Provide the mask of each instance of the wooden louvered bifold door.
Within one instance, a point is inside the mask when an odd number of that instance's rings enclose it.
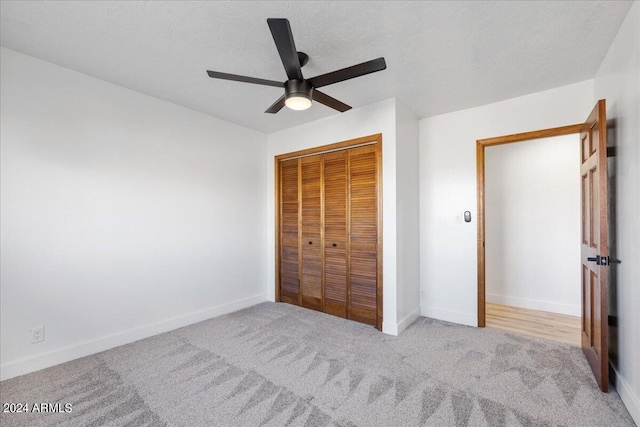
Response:
[[[276,265],[279,289],[277,300],[376,326],[382,329],[381,240],[381,187],[381,138],[377,135],[350,141],[356,147],[343,145],[320,147],[310,153],[306,150],[277,157],[277,201],[279,205],[277,224],[279,238],[277,242],[279,259]]]
[[[324,312],[345,318],[347,314],[348,283],[347,266],[347,256],[348,252],[347,241],[347,152],[346,150],[323,154],[324,160],[323,180],[324,198]]]
[[[301,221],[302,227],[301,254],[301,306],[322,311],[322,216],[321,189],[322,155],[301,158]]]
[[[281,292],[280,299],[285,302],[299,305],[300,291],[299,252],[299,180],[300,176],[299,165],[299,159],[280,161],[280,224],[281,237],[280,246],[281,250],[280,261],[280,284]]]
[[[349,246],[349,307],[348,318],[375,325],[377,324],[377,243],[378,239],[377,232],[377,175],[376,171],[377,159],[376,147],[372,145],[348,150],[349,186],[349,231],[350,237]]]

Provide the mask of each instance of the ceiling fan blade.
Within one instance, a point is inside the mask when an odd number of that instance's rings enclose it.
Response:
[[[324,93],[317,90],[314,90],[312,94],[312,98],[316,101],[336,110],[342,112],[344,112],[352,108],[352,107]]]
[[[288,79],[292,79],[303,80],[300,62],[293,38],[289,22],[287,19],[268,18],[267,21],[274,40],[286,72]]]
[[[277,101],[268,108],[265,112],[266,113],[274,114],[280,111],[285,105],[285,97],[283,94]]]
[[[314,77],[307,80],[316,88],[325,86],[350,79],[372,73],[386,69],[386,64],[384,58],[383,57],[339,70]]]
[[[213,71],[207,70],[208,77],[214,78],[256,84],[276,87],[283,88],[283,83],[275,81],[244,76]]]

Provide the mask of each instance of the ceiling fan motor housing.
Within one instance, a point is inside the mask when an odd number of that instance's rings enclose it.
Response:
[[[311,100],[313,91],[313,86],[305,80],[292,79],[285,82],[284,86],[285,90],[285,98],[288,99],[294,97],[298,97],[305,98]]]

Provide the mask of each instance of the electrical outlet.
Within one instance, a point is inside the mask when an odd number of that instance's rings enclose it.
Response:
[[[39,326],[41,327],[32,328],[31,331],[31,344],[36,343],[44,341],[44,326]]]
[[[426,298],[426,291],[421,290],[420,293],[420,298],[422,299]]]

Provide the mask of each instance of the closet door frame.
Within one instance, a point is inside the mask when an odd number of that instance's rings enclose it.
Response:
[[[280,263],[281,245],[280,212],[281,199],[280,188],[280,169],[279,165],[281,161],[304,157],[369,145],[376,145],[376,175],[377,230],[376,295],[376,309],[377,313],[376,326],[378,330],[382,331],[383,308],[383,293],[382,270],[383,253],[382,216],[382,134],[376,134],[344,141],[331,144],[297,151],[280,155],[274,157],[274,181],[275,241],[275,302],[281,302],[281,289],[280,285],[281,279]],[[322,257],[322,265],[324,265],[324,251]]]

